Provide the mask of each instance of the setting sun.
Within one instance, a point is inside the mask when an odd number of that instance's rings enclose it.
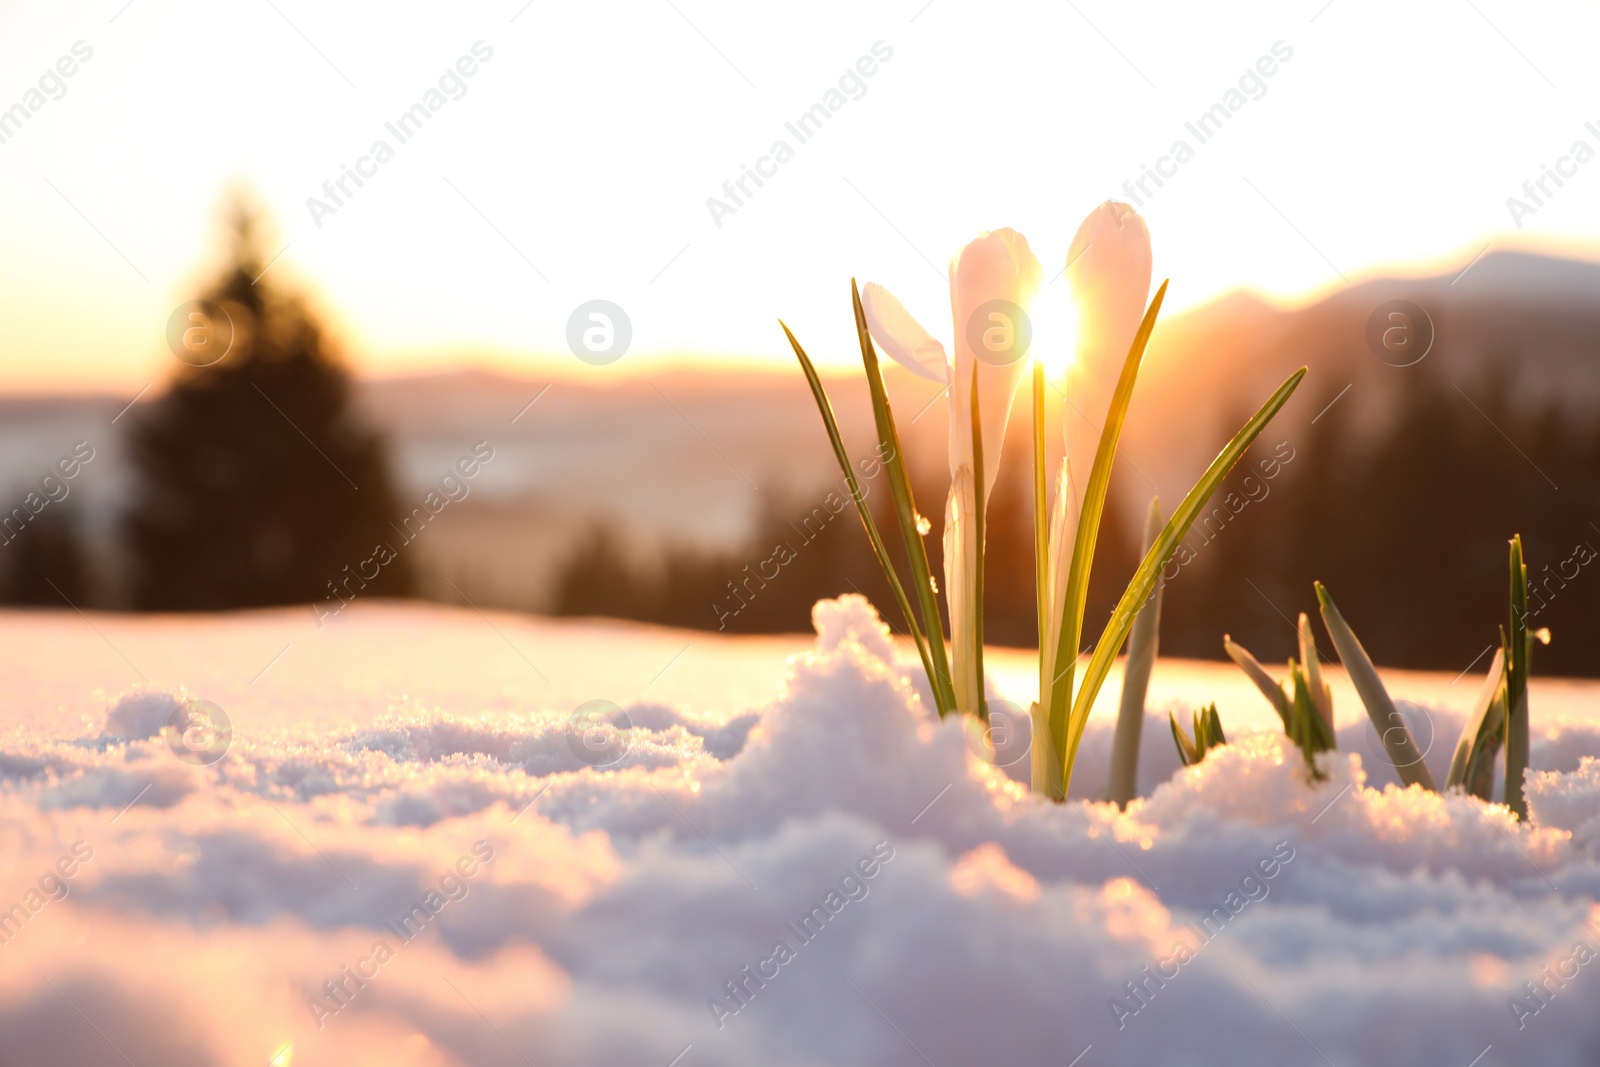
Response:
[[[1062,277],[1042,288],[1028,308],[1033,332],[1030,354],[1034,362],[1044,365],[1047,381],[1062,386],[1069,368],[1076,362],[1078,338],[1079,312],[1066,279]]]

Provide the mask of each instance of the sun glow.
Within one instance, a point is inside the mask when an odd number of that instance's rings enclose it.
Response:
[[[1065,277],[1044,286],[1027,307],[1032,327],[1031,358],[1044,366],[1047,379],[1059,386],[1064,383],[1067,372],[1076,360],[1079,319],[1077,307]]]

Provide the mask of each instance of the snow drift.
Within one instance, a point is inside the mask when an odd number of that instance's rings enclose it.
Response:
[[[1592,1064],[1600,1060],[1600,1021],[1589,1008],[1600,986],[1600,720],[1535,722],[1530,826],[1472,800],[1399,789],[1352,719],[1315,784],[1284,737],[1242,733],[1195,768],[1180,771],[1162,720],[1148,720],[1140,780],[1147,795],[1122,813],[1105,804],[1050,805],[977,755],[961,722],[939,722],[866,601],[848,597],[816,606],[817,647],[793,660],[782,695],[763,708],[720,718],[652,702],[622,707],[617,745],[603,767],[588,759],[566,708],[520,717],[469,706],[405,713],[333,734],[308,721],[258,737],[240,729],[225,757],[206,767],[179,761],[159,730],[184,693],[142,690],[109,701],[103,720],[78,737],[13,734],[0,742],[0,822],[8,875],[0,887],[0,1064],[159,1065],[365,1064],[714,1065],[1230,1064]],[[1110,731],[1091,722],[1074,795],[1098,790]],[[1445,759],[1460,719],[1435,709],[1428,718],[1443,736],[1428,760]]]

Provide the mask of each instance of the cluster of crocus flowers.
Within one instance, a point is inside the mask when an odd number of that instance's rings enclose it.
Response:
[[[1004,437],[1018,388],[1029,367],[1032,327],[1025,308],[1040,289],[1041,269],[1025,238],[1011,229],[983,232],[951,259],[949,275],[953,336],[949,352],[885,288],[871,283],[853,295],[858,332],[882,454],[894,457],[885,464],[913,584],[908,595],[861,493],[821,381],[799,342],[785,329],[810,385],[870,540],[921,657],[939,714],[968,714],[986,720],[982,625],[985,511],[1000,470]],[[1048,498],[1044,440],[1045,370],[1033,359],[1033,452],[1035,497],[1036,597],[1040,635],[1040,698],[1033,711],[1032,770],[1034,791],[1064,800],[1075,753],[1092,702],[1132,624],[1154,592],[1160,571],[1224,475],[1295,389],[1305,371],[1292,375],[1226,446],[1151,544],[1083,670],[1075,680],[1088,580],[1117,442],[1165,285],[1146,309],[1151,277],[1150,237],[1142,219],[1125,204],[1106,202],[1090,213],[1078,230],[1064,265],[1078,317],[1076,346],[1062,390],[1066,454],[1056,478],[1053,506]],[[950,398],[949,462],[951,477],[944,523],[944,589],[951,627],[949,656],[923,540],[929,526],[914,503],[876,352],[879,348],[907,370],[945,386]]]

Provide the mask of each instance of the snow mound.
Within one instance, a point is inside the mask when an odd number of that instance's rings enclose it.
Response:
[[[105,732],[136,740],[156,738],[177,712],[184,698],[182,694],[155,690],[139,690],[122,696],[107,712]]]
[[[1600,921],[1600,739],[1583,723],[1535,724],[1530,826],[1469,798],[1401,789],[1347,726],[1314,780],[1282,735],[1242,733],[1196,767],[1178,770],[1161,720],[1149,719],[1140,774],[1148,794],[1128,806],[1044,803],[980,756],[962,722],[936,719],[915,665],[897,660],[887,629],[862,597],[816,605],[817,646],[792,660],[783,690],[768,704],[719,722],[654,702],[580,718],[566,708],[522,716],[470,706],[396,714],[372,727],[329,732],[310,721],[266,735],[239,731],[224,757],[204,767],[183,762],[158,735],[175,705],[143,692],[115,702],[98,736],[12,736],[0,743],[0,824],[17,911],[0,932],[13,963],[0,971],[0,1027],[17,1062],[263,1064],[292,1044],[292,1063],[816,1065],[1119,1064],[1462,1064],[1517,1063],[1592,1065],[1600,1054],[1600,1020],[1588,1009]],[[1109,733],[1097,722],[1086,732],[1077,794],[1094,795]],[[1450,716],[1410,708],[1436,726],[1446,747],[1458,726]]]

